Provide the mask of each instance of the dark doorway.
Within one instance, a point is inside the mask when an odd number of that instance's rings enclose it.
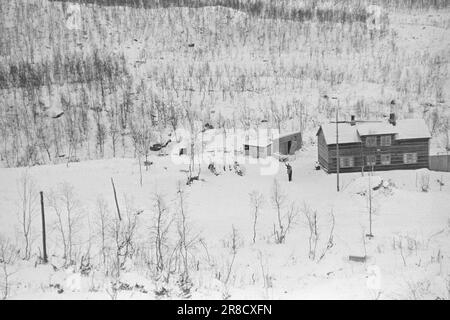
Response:
[[[287,146],[287,154],[290,154],[291,151],[291,147],[292,141],[288,141]]]

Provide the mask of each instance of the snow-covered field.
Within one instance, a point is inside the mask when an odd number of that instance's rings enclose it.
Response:
[[[368,190],[369,176],[358,173],[341,174],[341,192],[336,192],[336,176],[315,170],[316,152],[314,147],[298,152],[297,158],[293,163],[293,181],[288,183],[283,164],[274,176],[261,175],[258,164],[244,164],[247,173],[242,177],[228,171],[216,176],[204,168],[201,175],[202,180],[184,187],[187,202],[186,209],[192,233],[198,234],[201,241],[192,251],[192,288],[188,297],[204,299],[219,298],[267,299],[358,298],[362,299],[449,298],[450,274],[450,173],[429,172],[431,189],[427,192],[420,191],[420,177],[424,171],[399,171],[377,172],[371,177],[373,214],[372,239],[365,237],[369,230]],[[0,169],[0,234],[21,243],[18,220],[20,178],[26,170],[35,183],[35,188],[47,195],[54,191],[63,183],[69,183],[73,188],[81,220],[74,247],[81,248],[91,243],[91,256],[98,255],[97,204],[98,197],[103,197],[112,215],[116,213],[110,178],[114,178],[120,206],[124,212],[125,202],[140,213],[138,223],[139,242],[150,244],[151,226],[155,213],[153,194],[162,194],[171,211],[176,215],[177,181],[186,182],[185,166],[172,164],[170,157],[154,156],[150,159],[154,163],[143,175],[143,186],[139,182],[139,165],[135,159],[120,159],[89,161],[64,165],[38,166],[26,169],[20,168]],[[62,268],[61,248],[54,211],[46,204],[46,211],[50,264],[44,265],[36,263],[40,247],[40,216],[38,211],[33,221],[33,255],[29,261],[16,260],[9,268],[9,297],[13,299],[72,298],[80,299],[111,298],[110,279],[94,267],[90,272],[81,274],[78,264],[68,268]],[[168,292],[162,298],[183,297],[176,283],[157,280],[136,255],[120,275],[120,282],[130,285],[118,291],[117,298],[134,298],[155,299],[164,287]],[[293,201],[301,208],[298,218],[283,244],[276,244],[272,233],[278,217],[270,199],[274,178],[278,180],[281,188],[289,201]],[[317,212],[319,237],[314,261],[309,257],[308,240],[310,233],[304,212],[305,205]],[[252,243],[253,221],[249,193],[255,190],[262,192],[264,200],[257,225],[256,243]],[[227,282],[223,281],[232,257],[229,241],[233,225],[238,235],[237,253]],[[328,242],[332,224],[332,213],[335,220],[332,245],[322,259],[317,258],[324,252]],[[349,256],[368,256],[365,262],[349,261]],[[436,180],[445,182],[442,187]]]

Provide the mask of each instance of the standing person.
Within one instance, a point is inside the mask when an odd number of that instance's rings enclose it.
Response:
[[[292,181],[292,168],[290,164],[288,163],[287,162],[286,166],[288,178],[289,182]]]

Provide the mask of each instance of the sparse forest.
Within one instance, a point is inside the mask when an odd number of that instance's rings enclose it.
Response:
[[[88,1],[80,3],[79,20],[76,25],[68,27],[71,11],[69,2],[29,1],[3,1],[0,5],[0,64],[1,160],[5,166],[23,166],[109,157],[145,155],[147,147],[136,140],[137,119],[146,119],[148,144],[161,143],[161,134],[182,126],[190,127],[183,115],[185,109],[191,110],[195,121],[220,125],[221,119],[240,119],[246,116],[242,111],[248,108],[275,128],[312,130],[322,121],[329,118],[334,109],[323,97],[331,92],[342,92],[343,117],[354,113],[360,118],[378,118],[392,110],[405,117],[422,113],[435,128],[434,133],[440,146],[445,146],[445,123],[438,119],[446,112],[444,90],[448,75],[448,50],[407,50],[393,27],[396,15],[367,13],[365,2],[347,1],[332,7],[327,2],[217,1],[172,2],[144,1],[142,7],[132,1]],[[445,7],[447,1],[395,1],[400,10],[432,10]],[[146,118],[137,117],[143,107],[147,113]],[[449,28],[445,19],[439,27]],[[355,85],[359,90],[348,92]]]

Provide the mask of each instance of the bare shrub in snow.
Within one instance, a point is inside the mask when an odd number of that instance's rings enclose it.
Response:
[[[447,298],[450,299],[450,275],[448,275],[446,279],[446,286],[447,294]]]
[[[79,245],[78,234],[82,227],[82,214],[81,205],[75,193],[73,186],[66,182],[58,186],[57,192],[51,191],[48,197],[48,202],[50,207],[54,212],[57,218],[56,227],[58,231],[63,248],[63,257],[65,261],[65,267],[76,262],[76,250],[75,246]]]
[[[26,170],[20,178],[18,182],[19,205],[18,206],[18,217],[20,229],[20,233],[23,238],[23,242],[24,244],[23,248],[22,257],[26,260],[30,259],[32,249],[33,237],[33,229],[32,227],[34,218],[37,212],[37,209],[39,205],[38,200],[38,192],[36,188],[35,183],[33,179]]]
[[[241,245],[241,241],[236,228],[232,224],[232,232],[228,237],[225,242],[226,246],[230,249],[231,258],[227,260],[225,268],[225,275],[222,281],[223,281],[224,286],[223,299],[227,299],[230,297],[229,293],[229,289],[228,285],[232,274],[233,268],[238,251],[238,250]]]
[[[287,199],[285,194],[281,188],[278,181],[275,178],[272,188],[272,193],[271,198],[274,209],[275,208],[277,216],[277,223],[273,227],[273,234],[275,238],[275,242],[279,244],[284,243],[286,236],[295,222],[298,216],[299,210],[294,201],[290,204],[286,210],[286,205]]]
[[[140,213],[132,207],[129,199],[125,198],[125,214],[120,220],[117,215],[112,220],[109,227],[109,235],[112,240],[113,259],[112,259],[110,268],[111,272],[109,273],[117,278],[120,276],[121,270],[125,268],[126,263],[130,262],[135,252],[135,240],[138,224],[138,217]]]
[[[422,280],[416,281],[408,281],[407,283],[409,290],[409,299],[418,300],[429,299],[432,297],[431,288],[431,281],[426,279]]]
[[[238,250],[239,246],[238,241],[238,234],[236,229],[233,224],[232,227],[232,233],[231,233],[229,241],[230,241],[231,257],[232,257],[230,263],[228,264],[227,273],[225,279],[225,284],[228,284],[234,263]]]
[[[263,195],[259,192],[255,190],[250,193],[250,200],[253,210],[253,235],[252,240],[254,244],[256,241],[256,232],[257,220],[262,206],[264,201],[264,199]]]
[[[106,274],[110,276],[110,286],[106,290],[107,293],[112,300],[116,300],[120,291],[123,287],[120,278],[123,270],[132,268],[133,258],[137,250],[136,237],[138,230],[138,217],[141,211],[138,211],[133,207],[130,199],[125,196],[125,213],[120,220],[118,215],[115,215],[113,219],[110,220],[107,226],[107,237],[108,241],[111,245],[108,251],[107,268]]]
[[[103,197],[99,197],[97,200],[96,224],[96,228],[97,236],[99,237],[100,247],[101,262],[104,268],[105,272],[107,272],[107,263],[109,255],[109,248],[108,229],[110,225],[112,217],[107,204]]]
[[[320,256],[318,261],[322,260],[325,256],[328,251],[334,246],[334,240],[333,242],[334,236],[335,218],[335,217],[332,211],[330,214],[331,218],[331,225],[327,242],[325,247],[321,255]]]
[[[196,169],[197,165],[196,161],[196,157],[199,152],[199,147],[197,142],[198,138],[198,129],[196,126],[196,121],[197,115],[195,111],[192,107],[192,101],[189,100],[184,107],[184,115],[186,120],[188,124],[189,133],[190,137],[189,141],[190,145],[189,164],[189,171],[187,179],[187,185],[191,185],[194,180],[199,180],[201,171],[200,164],[198,164],[198,170],[197,175],[194,175],[194,170]]]
[[[175,104],[172,99],[169,103],[168,116],[168,121],[173,132],[175,140],[176,141],[178,142],[177,130],[179,122],[180,115],[180,111],[179,110],[175,105]]]
[[[152,125],[152,116],[151,109],[144,105],[140,105],[135,111],[130,119],[131,136],[132,138],[135,150],[139,159],[139,163],[141,163],[141,157],[144,155],[145,159],[144,165],[148,171],[148,157],[150,154],[152,144],[154,141],[154,128]]]
[[[177,187],[178,208],[177,217],[178,245],[177,245],[179,256],[181,260],[181,270],[179,282],[180,287],[185,295],[189,295],[190,289],[192,285],[190,278],[191,261],[195,261],[194,250],[199,240],[198,234],[193,233],[189,220],[186,204],[186,199],[185,192],[180,182],[178,182]]]
[[[266,298],[268,298],[268,290],[273,287],[272,277],[271,276],[268,271],[268,268],[267,263],[268,265],[267,258],[263,260],[263,253],[260,251],[258,251],[258,260],[260,265],[262,278],[263,278],[263,287],[265,291]]]
[[[321,235],[321,231],[319,227],[318,218],[318,214],[316,210],[312,210],[310,207],[305,204],[303,208],[303,214],[305,215],[309,232],[309,236],[308,241],[309,251],[308,255],[311,260],[315,260],[320,261],[324,258],[326,254],[334,245],[333,236],[334,236],[335,218],[333,212],[330,213],[331,220],[329,230],[329,234],[326,243],[322,252],[319,256],[318,253],[318,248],[319,240]]]
[[[109,124],[109,133],[111,140],[113,154],[111,156],[116,157],[117,144],[121,133],[120,118],[120,109],[118,105],[117,99],[116,95],[114,106],[112,106],[107,115]]]
[[[1,299],[7,299],[10,293],[11,283],[10,278],[14,272],[12,269],[12,266],[17,259],[18,253],[16,249],[9,241],[4,239],[0,237],[0,289]]]
[[[155,193],[153,197],[154,214],[152,226],[151,228],[152,240],[151,240],[154,246],[155,258],[156,270],[159,274],[167,267],[166,264],[168,257],[169,252],[168,237],[169,229],[172,223],[172,221],[168,207],[166,205],[164,197],[161,194]]]
[[[317,211],[311,209],[305,205],[303,211],[304,214],[307,219],[307,221],[309,232],[308,245],[309,243],[309,253],[308,255],[311,260],[315,260],[318,241],[319,239],[319,235],[317,217]]]

